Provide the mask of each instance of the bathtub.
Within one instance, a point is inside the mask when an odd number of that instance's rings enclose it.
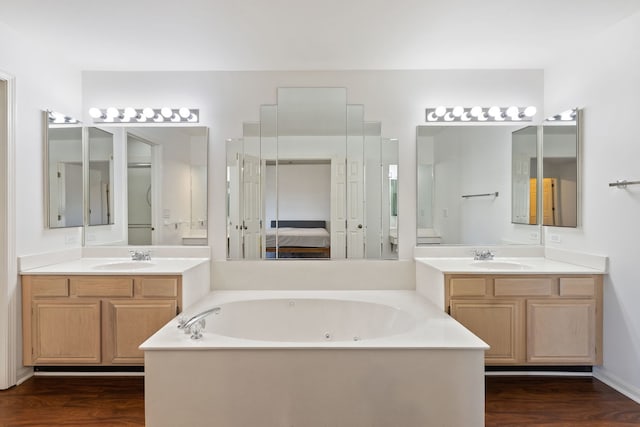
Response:
[[[209,315],[202,339],[194,340],[177,328],[178,319],[172,320],[140,347],[145,353],[145,407],[147,426],[174,426],[178,425],[231,427],[274,426],[328,427],[391,426],[413,427],[438,426],[484,426],[484,351],[487,345],[431,303],[412,291],[214,291],[182,315],[188,317],[212,307],[222,307],[218,314]]]

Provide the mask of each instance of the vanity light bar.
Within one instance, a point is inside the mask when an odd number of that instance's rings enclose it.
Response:
[[[438,107],[426,109],[426,122],[467,122],[506,121],[531,121],[536,112],[536,107],[533,106],[523,107],[512,106],[508,107],[500,107],[496,106],[488,107],[479,107],[481,106],[467,107],[458,106],[452,107],[438,106]]]
[[[142,108],[135,108],[131,107],[121,108],[110,107],[106,108],[98,108],[94,107],[89,109],[89,114],[93,119],[94,122],[103,123],[139,123],[152,122],[159,123],[163,122],[174,123],[195,123],[199,122],[199,110],[185,107],[177,108],[161,107],[163,108],[152,108],[148,107]]]
[[[69,116],[67,116],[61,113],[52,111],[48,111],[48,122],[51,124],[74,124],[79,123],[79,120]]]
[[[576,119],[578,109],[571,109],[563,112],[559,114],[546,118],[547,121],[575,121]]]

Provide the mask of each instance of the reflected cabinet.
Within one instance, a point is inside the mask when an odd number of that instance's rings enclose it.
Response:
[[[260,106],[260,122],[243,124],[243,137],[227,140],[227,251],[229,259],[277,259],[326,258],[336,259],[397,258],[397,207],[398,147],[397,140],[382,137],[382,123],[365,121],[365,106],[348,104],[346,88],[278,88],[277,104]]]

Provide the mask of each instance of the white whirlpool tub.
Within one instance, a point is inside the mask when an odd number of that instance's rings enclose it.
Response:
[[[220,313],[209,315],[202,339],[194,340],[177,328],[178,321],[174,319],[140,346],[145,352],[145,409],[147,426],[293,427],[418,427],[435,426],[468,427],[484,425],[484,352],[488,346],[443,312],[413,291],[214,291],[184,313],[188,317],[212,307],[221,307]]]

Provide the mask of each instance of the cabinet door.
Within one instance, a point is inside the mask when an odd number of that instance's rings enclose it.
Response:
[[[593,364],[597,361],[596,356],[596,305],[595,300],[587,299],[563,299],[554,301],[546,300],[527,300],[527,361],[533,363],[582,364]]]
[[[512,364],[521,362],[524,358],[524,334],[522,322],[522,316],[523,302],[516,300],[489,300],[451,299],[451,316],[488,344],[491,348],[485,352],[485,364]]]
[[[104,359],[104,364],[124,364],[133,365],[144,364],[144,353],[137,348],[149,337],[176,316],[177,304],[176,300],[171,299],[159,300],[114,300],[105,300],[104,333],[104,342],[105,346]]]
[[[99,364],[101,360],[101,345],[100,341],[101,327],[100,300],[83,300],[79,301],[61,300],[33,300],[32,305],[32,332],[32,364],[46,365],[65,364]]]

